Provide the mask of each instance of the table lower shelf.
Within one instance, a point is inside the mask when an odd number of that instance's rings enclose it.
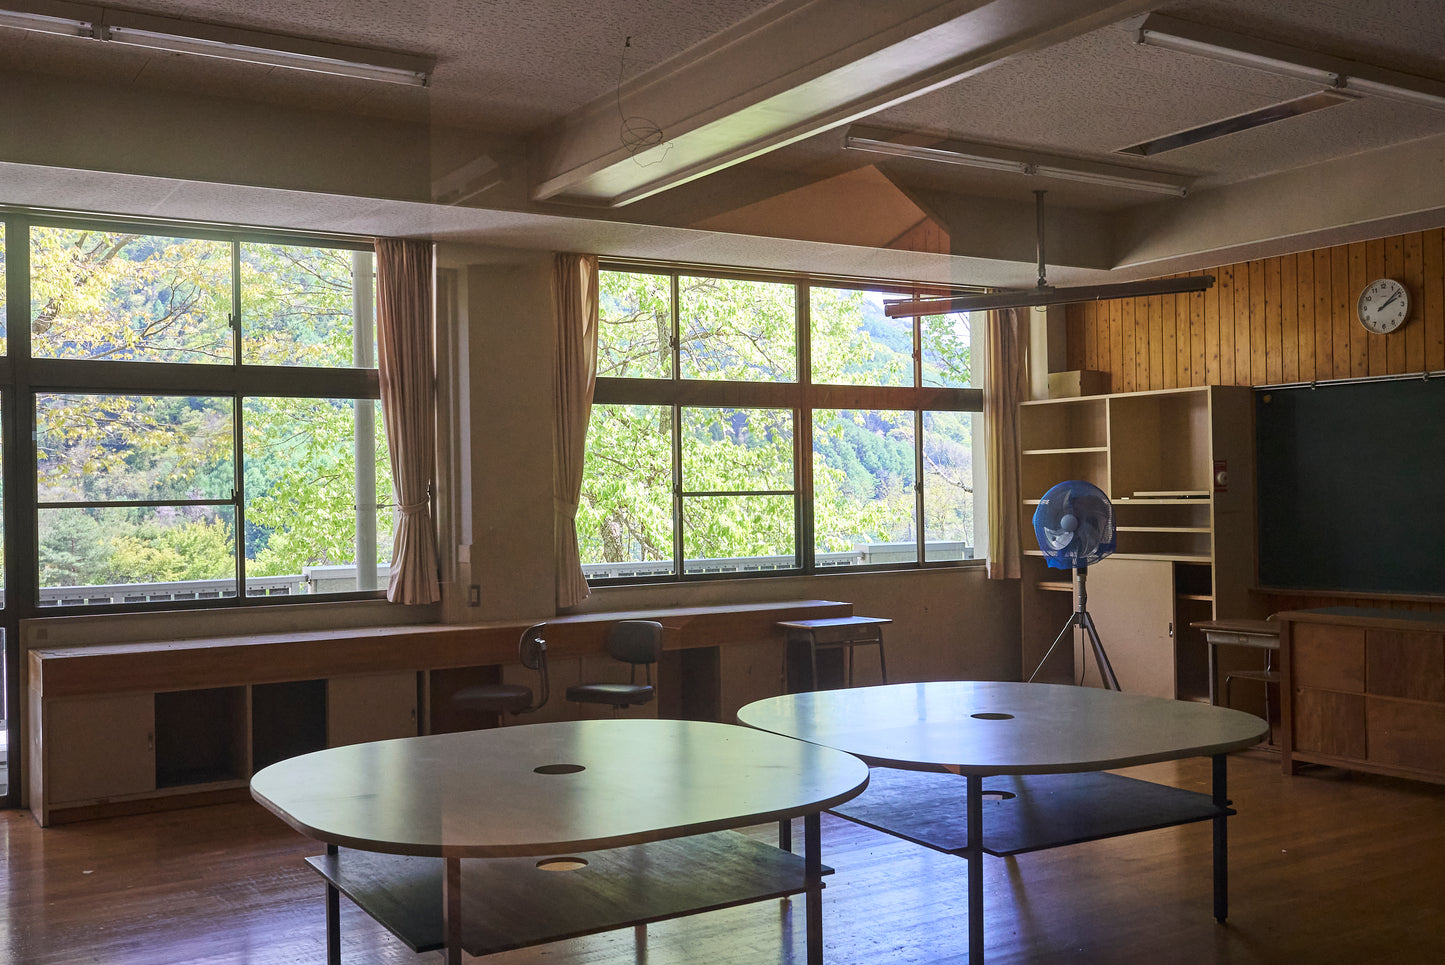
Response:
[[[462,947],[473,957],[805,892],[806,882],[804,859],[731,830],[607,850],[566,856],[586,860],[586,867],[565,871],[541,870],[538,858],[468,859],[462,860]],[[338,854],[306,858],[314,870],[416,952],[443,948],[443,859],[383,854],[341,848]]]
[[[1236,812],[1215,805],[1210,795],[1103,772],[1030,775],[997,775],[983,779],[983,851],[996,856],[1007,856],[1210,819]],[[870,783],[865,792],[831,812],[855,822],[945,853],[963,854],[968,846],[965,778],[948,772],[905,770],[877,767],[870,769]]]

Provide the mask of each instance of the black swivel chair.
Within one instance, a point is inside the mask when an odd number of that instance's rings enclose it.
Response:
[[[624,620],[613,625],[609,631],[606,643],[606,651],[612,658],[630,664],[630,678],[628,683],[585,683],[568,686],[565,699],[576,702],[603,704],[611,707],[615,717],[622,708],[648,703],[655,697],[651,666],[658,661],[662,648],[662,625],[656,621]],[[645,682],[637,683],[638,666],[644,667]]]
[[[540,699],[534,703],[534,690],[526,685],[501,683],[471,686],[456,690],[451,699],[451,706],[456,710],[464,712],[489,712],[497,715],[499,725],[504,724],[506,715],[518,715],[536,711],[546,704],[549,698],[549,679],[546,662],[545,624],[537,624],[523,631],[519,641],[519,662],[528,669],[537,672],[540,678]]]

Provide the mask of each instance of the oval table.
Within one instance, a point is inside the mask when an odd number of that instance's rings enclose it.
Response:
[[[1246,713],[1203,704],[1064,685],[965,681],[941,681],[793,694],[756,701],[738,711],[741,724],[850,752],[877,767],[903,770],[876,770],[868,792],[832,812],[883,831],[968,859],[969,962],[984,961],[982,854],[1008,855],[1207,819],[1213,822],[1214,914],[1222,922],[1227,914],[1227,801],[1226,753],[1257,744],[1268,730],[1264,720]],[[1213,757],[1213,793],[1207,795],[1100,772],[1106,769],[1198,756]],[[984,795],[993,806],[985,822]]]
[[[447,963],[460,963],[462,950],[478,955],[797,893],[806,893],[807,953],[811,965],[822,963],[820,812],[855,797],[868,784],[869,768],[855,757],[831,749],[733,725],[673,720],[613,719],[538,724],[365,743],[317,751],[265,767],[250,782],[253,796],[293,828],[328,845],[327,855],[307,860],[327,881],[328,961],[340,962],[339,893],[345,894],[415,950],[443,948]],[[802,815],[809,831],[802,858],[726,829]]]

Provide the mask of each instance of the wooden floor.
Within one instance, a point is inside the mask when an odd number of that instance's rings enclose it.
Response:
[[[996,963],[1433,963],[1445,961],[1445,788],[1323,769],[1285,779],[1275,759],[1257,751],[1231,757],[1231,793],[1240,812],[1231,822],[1232,917],[1221,927],[1210,916],[1210,836],[1207,824],[1170,829],[1008,859],[985,858],[988,959]],[[0,845],[5,856],[0,922],[0,962],[27,965],[90,963],[117,965],[324,963],[321,882],[301,861],[320,849],[253,804],[237,804],[39,830],[26,811],[0,812]],[[823,898],[828,965],[958,963],[966,961],[965,863],[825,816],[825,860],[836,868]],[[803,962],[803,903],[768,902],[651,926],[494,956],[491,965],[789,965]],[[440,962],[440,954],[413,955],[342,899],[345,965]],[[1210,777],[1206,760],[1131,768],[1129,774],[1204,790]]]

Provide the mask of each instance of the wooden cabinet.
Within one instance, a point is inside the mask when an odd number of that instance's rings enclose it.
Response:
[[[414,736],[418,735],[418,679],[415,671],[356,675],[332,678],[327,683],[327,742],[330,747],[370,741]]]
[[[1326,764],[1445,783],[1445,615],[1421,611],[1390,611],[1343,607],[1279,613],[1285,725],[1282,758],[1286,773],[1293,773],[1302,762]]]
[[[1255,507],[1253,477],[1252,391],[1246,386],[1202,387],[1027,402],[1020,409],[1025,676],[1032,671],[1072,610],[1071,572],[1047,567],[1030,522],[1041,497],[1056,483],[1076,479],[1092,482],[1109,496],[1116,516],[1117,552],[1088,569],[1088,607],[1122,688],[1129,692],[1205,700],[1209,693],[1207,644],[1189,624],[1217,618],[1263,616],[1261,603],[1253,592]],[[1056,654],[1038,679],[1076,680],[1081,657],[1084,682],[1098,684],[1092,656],[1084,656],[1083,641],[1075,640],[1074,668]],[[1221,671],[1234,668],[1227,654]]]

